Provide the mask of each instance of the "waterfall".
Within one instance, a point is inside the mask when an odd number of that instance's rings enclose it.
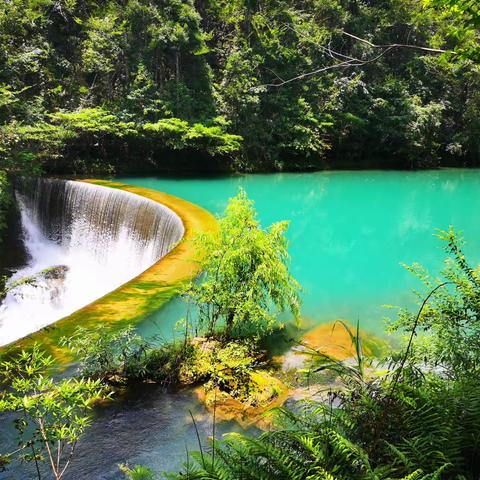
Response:
[[[20,183],[15,194],[20,208],[24,243],[29,256],[28,264],[19,270],[9,279],[7,294],[0,307],[0,345],[4,345],[35,331],[68,315],[118,287],[144,271],[169,252],[183,236],[184,228],[180,218],[168,208],[146,198],[124,191],[81,182],[52,179],[28,179]]]

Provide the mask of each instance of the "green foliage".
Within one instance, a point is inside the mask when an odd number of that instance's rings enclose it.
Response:
[[[462,478],[474,479],[478,473],[478,443],[474,440],[480,419],[479,384],[444,384],[427,380],[410,387],[405,384],[394,396],[390,396],[388,384],[378,384],[366,390],[353,390],[341,397],[341,408],[335,408],[331,405],[308,403],[295,412],[281,409],[275,430],[262,434],[259,438],[237,434],[229,434],[226,439],[213,445],[215,453],[192,454],[193,459],[180,474],[172,474],[167,478],[212,479],[283,479],[394,480],[417,478],[424,480]]]
[[[8,182],[7,178],[6,173],[0,170],[0,236],[2,231],[6,226],[6,222],[5,215],[7,208],[11,200],[10,193],[8,190]],[[0,238],[1,241],[1,235]]]
[[[425,361],[430,365],[444,369],[450,375],[460,379],[463,375],[478,375],[480,371],[480,270],[469,266],[461,247],[463,242],[456,234],[452,227],[447,231],[440,231],[438,235],[445,242],[448,255],[440,278],[432,277],[419,263],[406,267],[423,282],[426,292],[445,282],[445,287],[438,289],[423,309],[418,320],[418,331],[423,332],[414,343],[414,354],[417,361]],[[400,310],[400,315],[393,328],[411,330],[415,324],[416,315],[405,310]],[[418,292],[419,299],[423,300],[426,294]]]
[[[111,333],[104,327],[92,332],[79,327],[71,338],[62,338],[62,345],[69,347],[79,360],[78,371],[81,376],[101,381],[116,386],[123,386],[129,382],[153,381],[164,386],[193,385],[201,383],[208,390],[217,388],[242,401],[250,398],[252,383],[251,375],[262,363],[263,354],[259,351],[255,342],[247,339],[223,343],[219,340],[202,338],[186,339],[182,342],[162,343],[150,343],[143,339],[130,327]]]
[[[119,465],[120,471],[125,474],[125,478],[129,480],[155,480],[155,475],[151,470],[146,467],[139,465],[137,465],[132,468],[128,467],[128,465]]]
[[[27,165],[33,162],[46,162],[50,164],[56,161],[56,169],[72,173],[114,173],[119,160],[110,158],[113,150],[121,148],[124,155],[130,141],[137,141],[147,157],[153,157],[158,148],[176,150],[189,150],[216,156],[232,155],[241,148],[241,137],[225,133],[226,122],[219,118],[215,120],[215,124],[207,126],[201,123],[193,123],[177,118],[165,118],[155,122],[137,123],[133,121],[124,121],[120,113],[115,114],[103,107],[93,108],[83,108],[70,112],[61,111],[50,114],[45,120],[32,125],[15,124],[8,127],[13,136],[12,141],[4,146],[5,154],[12,156],[16,152],[26,160]],[[21,158],[11,158],[8,163],[18,166],[20,172]],[[73,162],[65,162],[73,158]],[[97,166],[98,159],[101,165]]]
[[[327,0],[275,0],[267,2],[209,0],[200,3],[192,0],[109,0],[41,1],[13,0],[0,5],[0,160],[16,165],[42,165],[47,172],[72,173],[154,170],[244,170],[250,171],[321,168],[325,166],[371,166],[421,168],[453,163],[475,165],[480,162],[478,135],[478,9],[472,0],[388,0],[380,2]],[[392,49],[371,63],[381,50],[342,32],[382,45],[405,44],[445,49],[441,56],[412,48]],[[340,68],[339,64],[347,58],[359,59],[350,66]]]
[[[205,151],[212,155],[221,154],[228,154],[236,152],[240,149],[242,137],[225,133],[221,125],[206,126],[200,123],[196,123],[192,126],[186,121],[176,118],[166,118],[153,123],[147,123],[142,127],[146,133],[151,134],[154,139],[160,139],[164,145],[175,150],[179,150],[187,148],[200,151]]]
[[[104,135],[110,135],[119,137],[123,137],[127,135],[136,133],[135,127],[133,122],[126,123],[120,121],[116,116],[102,108],[86,108],[73,112],[59,112],[55,113],[50,116],[54,124],[58,124],[67,130],[66,136],[71,136],[75,134],[92,134],[98,140],[99,136]]]
[[[477,2],[470,0],[427,0],[424,2],[428,5],[432,5],[438,7],[443,7],[448,9],[455,15],[461,18],[465,25],[476,27],[480,27],[480,7]]]
[[[63,478],[72,458],[78,441],[91,422],[90,411],[94,402],[109,396],[99,381],[80,379],[66,379],[56,382],[49,376],[54,360],[41,351],[37,344],[31,351],[23,351],[11,360],[0,361],[0,381],[3,388],[0,394],[0,411],[17,413],[15,425],[19,435],[19,449],[16,453],[23,461],[36,462],[38,478],[41,478],[38,463],[45,461],[50,466],[52,477],[58,480]]]
[[[212,479],[303,479],[308,478],[348,480],[453,479],[477,479],[480,450],[477,433],[480,420],[479,386],[477,379],[464,382],[446,381],[434,376],[420,377],[406,375],[393,393],[389,381],[374,380],[362,385],[350,382],[349,373],[345,370],[341,376],[348,388],[330,395],[330,404],[308,402],[295,411],[280,410],[275,430],[262,434],[259,438],[231,433],[224,441],[214,443],[215,453],[194,454],[180,474],[172,474],[167,478]]]
[[[480,58],[480,50],[478,45],[478,41],[480,37],[480,9],[477,2],[470,0],[424,0],[426,7],[432,7],[441,18],[445,36],[453,43],[456,57],[463,60],[473,60],[477,62]],[[447,55],[448,59],[451,56]]]
[[[87,36],[82,45],[82,62],[86,72],[107,75],[115,71],[117,64],[122,53],[122,37],[124,36],[125,24],[119,22],[119,18],[113,10],[112,13],[106,12],[99,12],[99,16],[90,16],[84,24]]]
[[[101,326],[93,331],[78,327],[71,338],[62,338],[61,344],[71,349],[80,359],[79,370],[83,376],[96,379],[107,380],[117,377],[128,377],[137,378],[142,376],[145,372],[144,360],[149,344],[136,333],[131,326],[110,334],[108,328]]]
[[[241,401],[252,401],[251,394],[253,393],[251,376],[252,372],[262,364],[260,360],[262,356],[253,342],[247,340],[239,341],[233,341],[223,344],[219,341],[201,338],[192,340],[191,354],[185,359],[181,366],[179,376],[182,383],[187,384],[197,384],[201,382],[207,391],[217,387],[222,392],[228,392],[232,397]]]
[[[345,379],[352,384],[354,388],[361,388],[368,385],[369,380],[368,370],[372,370],[373,361],[364,354],[363,342],[360,332],[360,326],[358,321],[355,331],[345,322],[340,321],[333,328],[343,328],[347,333],[351,341],[351,345],[354,347],[353,358],[349,358],[343,361],[335,358],[322,352],[319,352],[314,349],[307,348],[306,352],[310,357],[310,369],[308,373],[314,373],[326,370],[332,372]]]
[[[180,382],[182,367],[190,361],[193,353],[193,348],[187,341],[166,343],[151,343],[141,337],[130,326],[112,333],[106,328],[100,327],[94,331],[88,331],[80,326],[72,337],[62,339],[62,344],[70,348],[79,360],[78,368],[80,375],[103,381],[116,386],[130,382],[153,381],[165,386],[176,385]]]
[[[285,235],[287,223],[281,222],[271,225],[266,231],[261,227],[252,203],[242,189],[235,197],[230,200],[224,214],[219,221],[219,231],[201,235],[196,240],[196,246],[205,260],[202,267],[204,273],[201,281],[192,283],[186,292],[187,299],[199,308],[198,323],[200,327],[205,328],[208,335],[213,335],[219,327],[223,327],[225,337],[240,336],[262,336],[270,332],[277,326],[277,314],[288,309],[295,317],[299,310],[299,286],[290,274],[288,268],[288,245]]]

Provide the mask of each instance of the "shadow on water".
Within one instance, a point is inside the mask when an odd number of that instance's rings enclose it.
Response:
[[[89,429],[79,443],[75,457],[64,480],[100,480],[123,479],[117,465],[121,463],[127,463],[132,466],[138,464],[149,466],[159,473],[168,470],[178,470],[186,458],[186,451],[198,450],[195,429],[189,411],[193,414],[202,442],[207,443],[212,434],[212,417],[197,400],[193,390],[187,389],[174,392],[167,392],[156,385],[137,386],[110,405],[96,409],[93,426]],[[0,479],[13,480],[36,478],[32,466],[17,464],[12,465],[8,473],[0,473]],[[4,448],[15,448],[15,441],[12,437],[10,427],[4,430],[5,418],[0,421],[0,445]],[[241,429],[234,422],[222,422],[216,426],[217,438],[225,433]]]
[[[0,246],[0,277],[4,276],[4,275],[8,277],[17,269],[24,266],[27,262],[28,256],[22,240],[22,231],[20,217],[20,213],[16,204],[14,202],[7,213],[7,227],[2,236]]]

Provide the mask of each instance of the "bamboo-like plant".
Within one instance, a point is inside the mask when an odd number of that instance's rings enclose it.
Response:
[[[66,379],[56,382],[49,375],[54,363],[53,358],[44,353],[37,344],[29,351],[23,351],[12,359],[0,362],[0,380],[4,388],[0,394],[0,411],[16,413],[15,427],[18,431],[20,449],[15,453],[21,460],[34,463],[38,479],[42,478],[41,462],[47,464],[52,477],[56,480],[62,479],[71,463],[79,439],[92,422],[90,412],[95,401],[108,397],[108,393],[99,381],[84,379]]]
[[[242,189],[238,194],[230,200],[224,214],[219,221],[220,231],[198,236],[196,240],[196,246],[204,255],[205,260],[202,265],[204,273],[202,281],[192,283],[186,292],[187,299],[197,306],[199,311],[198,320],[199,326],[205,329],[208,335],[212,335],[220,328],[224,328],[224,336],[228,338],[241,335],[260,336],[270,332],[277,326],[277,315],[279,311],[289,311],[296,317],[299,312],[299,286],[289,271],[288,243],[285,234],[288,222],[279,222],[272,225],[267,229],[262,229],[252,202]]]

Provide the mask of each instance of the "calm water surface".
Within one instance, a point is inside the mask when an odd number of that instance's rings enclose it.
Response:
[[[390,313],[382,305],[389,304],[408,306],[413,304],[410,290],[418,284],[401,266],[402,262],[409,263],[417,261],[432,269],[440,268],[443,255],[441,243],[434,235],[437,228],[444,229],[451,225],[463,231],[467,244],[464,250],[473,262],[480,261],[480,170],[444,170],[431,172],[327,172],[308,174],[280,174],[201,179],[151,178],[121,178],[125,182],[167,192],[182,197],[200,205],[217,214],[222,212],[229,198],[242,186],[256,204],[262,224],[266,226],[276,221],[288,219],[291,223],[288,235],[291,243],[292,271],[303,287],[303,314],[307,324],[312,325],[341,318],[353,321],[360,319],[362,326],[378,334],[382,332],[384,317]],[[196,415],[202,439],[211,434],[211,419],[189,391],[169,395],[152,386],[148,386],[111,406],[98,410],[95,424],[80,443],[79,452],[68,479],[73,480],[109,479],[120,478],[116,465],[121,462],[140,463],[153,466],[158,470],[177,468],[185,457],[185,448],[195,448],[195,433],[189,415],[189,409]],[[175,299],[143,323],[142,330],[170,337],[175,334],[175,323],[184,313],[184,306]],[[15,444],[9,432],[0,425],[0,446]],[[30,478],[26,470],[16,469],[0,478]],[[233,428],[233,424],[224,424],[218,428],[223,432]]]
[[[435,237],[436,229],[446,229],[451,225],[463,232],[467,243],[465,250],[473,262],[480,261],[480,170],[442,170],[422,172],[388,172],[384,171],[254,175],[204,179],[150,178],[121,178],[124,182],[167,192],[194,202],[219,215],[225,208],[228,199],[242,187],[255,202],[261,222],[265,226],[280,220],[290,220],[289,236],[292,261],[291,270],[303,288],[303,314],[307,326],[342,318],[355,323],[358,318],[365,329],[378,333],[382,331],[384,318],[393,314],[385,305],[413,306],[411,289],[419,284],[400,264],[405,263],[420,262],[433,271],[439,269],[444,255],[441,242]],[[173,334],[175,323],[184,313],[182,302],[174,301],[143,325],[145,331],[161,331],[167,338]]]

